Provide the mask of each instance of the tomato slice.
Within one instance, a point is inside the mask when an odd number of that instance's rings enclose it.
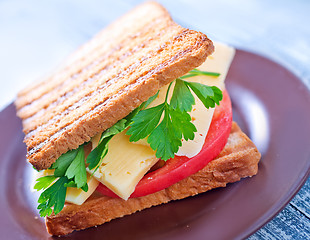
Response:
[[[183,156],[176,156],[172,159],[167,160],[166,164],[162,167],[145,175],[137,185],[135,190],[130,198],[143,196],[162,190],[197,172],[203,168],[220,153],[225,146],[230,133],[232,122],[232,110],[230,98],[226,90],[223,90],[223,99],[218,107],[216,107],[211,124],[202,149],[196,156],[190,158]],[[114,197],[118,197],[115,193],[102,184],[97,187],[98,191],[107,196]]]

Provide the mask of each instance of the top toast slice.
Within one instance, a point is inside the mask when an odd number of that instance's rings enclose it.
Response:
[[[42,82],[33,85],[20,92],[15,102],[17,114],[23,121],[24,140],[27,146],[27,157],[37,170],[47,169],[60,156],[69,150],[76,148],[98,133],[107,129],[126,116],[143,102],[156,93],[160,87],[183,75],[192,69],[202,64],[208,55],[212,53],[214,48],[212,42],[202,33],[186,29],[176,24],[165,9],[160,5],[154,2],[147,2],[137,7],[103,30],[69,57],[61,67]]]

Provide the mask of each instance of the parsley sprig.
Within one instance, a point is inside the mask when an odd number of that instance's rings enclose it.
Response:
[[[193,123],[191,121],[191,117],[188,112],[192,111],[192,107],[195,103],[195,99],[191,91],[192,90],[204,105],[207,108],[212,108],[222,100],[222,94],[221,90],[213,86],[212,87],[198,83],[185,81],[186,75],[181,78],[176,79],[174,88],[170,103],[168,103],[168,96],[172,83],[169,86],[166,95],[165,102],[157,106],[140,111],[132,120],[133,121],[129,129],[126,134],[131,135],[129,141],[134,142],[147,137],[147,141],[152,149],[156,152],[156,157],[165,160],[172,158],[182,144],[182,137],[186,140],[194,140],[194,134],[197,130]],[[189,73],[189,75],[194,74],[205,73],[195,69],[194,71]]]
[[[217,87],[211,87],[197,83],[185,81],[186,78],[200,75],[219,76],[219,73],[201,71],[196,68],[184,76],[175,80],[175,84],[170,102],[168,104],[168,94],[172,84],[169,85],[166,95],[165,102],[157,106],[150,108],[145,108],[157,97],[158,93],[153,96],[143,103],[126,117],[117,122],[116,124],[102,133],[98,145],[87,157],[85,162],[84,144],[79,147],[64,154],[49,168],[54,170],[54,174],[38,178],[36,183],[34,189],[39,190],[43,190],[38,200],[38,206],[39,212],[42,217],[51,215],[54,210],[55,215],[60,212],[64,207],[67,187],[81,188],[84,192],[88,191],[86,167],[94,172],[97,170],[108,151],[108,144],[112,137],[130,127],[126,134],[130,135],[130,141],[136,141],[148,137],[147,141],[150,145],[152,149],[156,151],[156,157],[166,160],[172,158],[182,144],[182,137],[186,140],[192,140],[196,131],[196,127],[191,123],[191,118],[189,114],[195,102],[194,96],[191,91],[193,91],[202,102],[206,108],[214,107],[222,98],[222,93]]]
[[[67,187],[64,185],[70,182],[69,181],[68,178],[64,177],[60,177],[57,181],[45,190],[40,196],[38,200],[39,205],[38,206],[39,211],[41,217],[48,215],[48,216],[52,214],[52,207],[54,207],[54,213],[57,214],[63,209],[65,201],[66,191]],[[46,176],[42,178],[45,180],[48,176]],[[46,188],[46,185],[43,187]],[[42,184],[42,180],[41,178],[41,182]],[[47,182],[44,184],[48,184]]]
[[[87,177],[84,159],[85,159],[84,146],[82,144],[79,148],[70,151],[64,154],[56,160],[56,162],[49,168],[54,170],[54,175],[45,176],[38,179],[36,185],[35,183],[34,189],[39,190],[44,190],[41,194],[38,200],[39,204],[38,208],[41,217],[52,214],[52,207],[54,207],[54,213],[56,214],[62,210],[64,206],[67,187],[76,187],[81,189],[86,192],[88,192]]]

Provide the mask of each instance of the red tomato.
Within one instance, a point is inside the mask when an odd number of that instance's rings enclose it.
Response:
[[[191,158],[188,158],[184,156],[176,156],[172,159],[167,160],[166,164],[162,167],[154,171],[147,174],[141,179],[131,197],[140,197],[162,190],[197,172],[203,168],[221,152],[226,143],[231,130],[232,120],[232,110],[230,98],[226,90],[223,93],[223,99],[218,107],[216,107],[212,121],[202,149],[197,155]],[[106,196],[119,197],[109,189],[100,183],[97,190]]]

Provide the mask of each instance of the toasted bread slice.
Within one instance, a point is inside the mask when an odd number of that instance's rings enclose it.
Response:
[[[127,116],[130,112],[157,92],[159,88],[203,63],[208,55],[213,52],[213,44],[204,34],[183,28],[175,23],[164,8],[155,2],[148,2],[139,6],[102,31],[69,58],[62,68],[44,81],[20,92],[16,101],[17,113],[19,117],[23,119],[23,129],[26,136],[24,140],[27,146],[27,158],[38,170],[47,169],[60,156],[69,150],[76,148],[98,133],[103,131],[112,126],[119,120]]]
[[[126,201],[118,198],[113,198],[101,195],[100,193],[96,192],[84,203],[80,206],[72,204],[66,204],[63,210],[58,214],[46,218],[46,224],[48,232],[53,235],[63,235],[68,234],[75,230],[79,230],[102,224],[116,218],[122,217],[147,208],[169,202],[169,201],[181,199],[201,193],[217,187],[225,187],[227,183],[237,182],[242,178],[252,176],[256,174],[258,169],[258,163],[261,156],[254,144],[240,129],[235,122],[233,123],[230,135],[227,144],[217,158],[212,161],[204,168],[198,172],[163,190],[143,197],[136,198],[132,198]]]

